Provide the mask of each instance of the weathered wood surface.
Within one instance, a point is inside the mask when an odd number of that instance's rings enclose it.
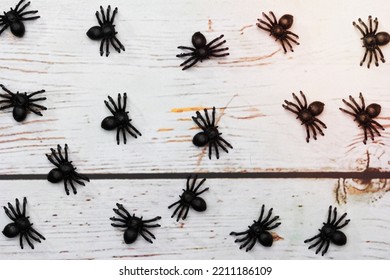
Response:
[[[316,234],[326,219],[329,205],[337,206],[339,214],[348,213],[347,218],[352,220],[343,230],[349,239],[344,247],[331,246],[325,258],[346,259],[390,259],[390,241],[389,237],[390,219],[388,214],[390,209],[390,197],[386,196],[377,200],[373,200],[371,194],[359,194],[351,195],[347,204],[341,206],[337,205],[334,192],[337,185],[337,180],[321,179],[268,180],[256,179],[241,180],[235,179],[208,179],[203,186],[211,188],[202,195],[208,205],[207,212],[199,213],[191,210],[186,220],[178,222],[170,217],[173,211],[166,208],[176,200],[185,184],[184,180],[95,180],[79,190],[77,195],[66,196],[61,184],[53,185],[45,181],[1,181],[0,206],[17,198],[28,197],[28,214],[35,226],[47,239],[32,250],[28,247],[23,250],[19,248],[18,239],[8,239],[0,234],[1,259],[100,259],[123,258],[160,259],[323,259],[312,250],[308,250],[308,245],[302,241]],[[282,224],[273,231],[279,238],[271,248],[265,248],[258,244],[248,254],[243,250],[239,250],[239,246],[229,234],[232,231],[243,231],[258,217],[262,203],[266,205],[266,209],[274,207],[274,215],[279,215]],[[162,227],[153,229],[156,239],[152,245],[141,238],[131,245],[124,244],[121,230],[111,227],[109,217],[114,216],[113,208],[116,202],[120,202],[132,213],[149,218],[160,215]],[[0,224],[5,225],[10,221],[4,213],[0,213]]]
[[[69,143],[72,160],[86,173],[96,173],[201,172],[317,171],[359,171],[355,163],[364,160],[368,149],[377,163],[371,167],[389,171],[389,140],[390,114],[388,62],[369,70],[358,65],[363,55],[359,31],[351,25],[359,16],[365,21],[369,14],[379,17],[379,30],[390,30],[390,20],[387,14],[388,1],[328,1],[321,3],[311,1],[187,1],[114,1],[120,10],[115,22],[119,38],[127,48],[121,55],[114,52],[107,58],[99,55],[99,43],[90,40],[85,34],[88,28],[96,24],[95,11],[102,5],[114,4],[108,1],[59,1],[33,0],[30,9],[38,9],[41,19],[27,23],[27,32],[23,39],[16,38],[7,30],[0,36],[0,82],[12,90],[31,91],[45,89],[48,100],[43,103],[49,108],[42,118],[31,114],[24,123],[16,123],[8,112],[0,111],[0,174],[46,174],[51,167],[44,154],[58,144]],[[198,130],[191,119],[197,109],[218,107],[219,128],[224,137],[235,147],[227,154],[222,152],[219,160],[208,160],[206,150],[196,148],[190,141]],[[344,106],[341,100],[350,94],[356,97],[362,91],[368,103],[376,102],[382,105],[382,112],[378,120],[388,129],[374,143],[362,144],[362,132],[348,115],[337,109]],[[130,139],[127,145],[116,146],[114,132],[107,132],[100,128],[101,119],[110,114],[103,102],[108,95],[116,96],[118,92],[129,94],[129,111],[134,124],[144,135],[137,139]],[[283,100],[292,100],[291,92],[303,91],[310,101],[320,100],[326,104],[321,118],[328,126],[323,137],[306,143],[304,129],[291,113],[282,108]],[[224,33],[231,56],[205,61],[186,71],[181,71],[179,64],[184,61],[174,56],[179,53],[177,45],[191,45],[191,35],[198,30],[210,40]],[[291,30],[300,36],[300,45],[294,47],[295,53],[282,54],[281,46],[255,25],[256,19],[272,9],[278,18],[288,12],[294,15],[294,24]],[[13,0],[3,0],[2,5],[4,9],[15,4]],[[390,46],[383,48],[384,56],[390,59]]]

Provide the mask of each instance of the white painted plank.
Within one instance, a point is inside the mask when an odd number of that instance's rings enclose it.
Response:
[[[8,30],[0,36],[0,82],[12,90],[31,91],[46,88],[48,100],[43,104],[49,108],[42,118],[31,114],[23,124],[16,123],[8,112],[0,111],[0,174],[47,173],[51,167],[44,154],[59,143],[68,143],[71,149],[72,158],[82,171],[89,173],[170,172],[204,171],[223,172],[287,171],[358,171],[355,162],[364,159],[367,151],[382,154],[373,168],[389,171],[389,126],[390,106],[388,96],[390,63],[386,63],[369,70],[358,65],[363,55],[359,32],[351,23],[359,17],[366,19],[369,14],[379,17],[379,30],[390,30],[390,20],[386,14],[387,1],[341,1],[332,0],[320,3],[307,0],[283,1],[212,1],[172,1],[169,5],[164,1],[114,1],[120,10],[116,21],[119,39],[126,45],[126,52],[119,54],[112,52],[108,58],[98,56],[99,43],[88,39],[84,32],[97,23],[94,14],[100,4],[107,5],[110,1],[60,1],[34,0],[30,9],[38,9],[41,19],[27,23],[26,36],[22,39],[14,38]],[[197,109],[187,110],[182,108],[200,108],[214,106],[218,108],[220,132],[235,147],[227,154],[221,153],[221,159],[209,161],[204,151],[192,145],[191,139],[197,131],[191,119]],[[343,106],[341,100],[351,94],[356,97],[360,91],[364,93],[368,103],[376,102],[382,104],[382,113],[378,119],[387,129],[380,138],[366,146],[361,142],[362,133],[352,119],[337,109]],[[101,119],[110,114],[102,102],[108,94],[115,96],[119,92],[127,92],[130,98],[129,109],[133,123],[144,135],[138,139],[131,139],[127,145],[116,146],[114,133],[100,129]],[[225,33],[230,57],[206,61],[183,73],[178,65],[183,61],[175,57],[178,45],[190,45],[191,35],[197,31],[203,32],[209,40]],[[309,143],[305,143],[305,132],[293,115],[282,108],[283,99],[292,100],[291,93],[303,90],[310,101],[319,100],[326,104],[321,118],[328,126],[323,137]],[[254,25],[263,11],[274,10],[278,18],[286,12],[294,15],[294,24],[291,30],[299,35],[301,45],[295,47],[295,53],[283,54],[280,46]],[[14,0],[4,0],[2,6],[6,7],[14,5]],[[390,56],[389,46],[382,49],[386,58]]]
[[[77,195],[66,196],[61,185],[53,185],[45,181],[1,181],[0,206],[17,198],[28,197],[28,213],[35,227],[48,239],[32,250],[28,247],[21,251],[17,241],[0,236],[0,259],[101,259],[124,258],[159,259],[322,259],[312,250],[308,250],[304,240],[316,234],[318,229],[326,219],[329,205],[338,206],[339,214],[347,212],[351,223],[343,229],[349,240],[344,247],[331,246],[325,258],[344,259],[390,259],[390,242],[388,233],[390,225],[389,212],[390,202],[388,194],[374,201],[375,193],[356,193],[349,195],[347,204],[337,205],[335,197],[336,180],[321,179],[267,180],[208,179],[203,186],[211,188],[202,195],[208,206],[207,212],[199,213],[192,210],[185,222],[177,222],[170,218],[172,211],[166,207],[176,201],[185,184],[184,180],[94,180],[84,188],[80,188]],[[281,225],[273,231],[283,239],[274,242],[273,247],[265,248],[258,244],[248,253],[240,249],[229,232],[245,230],[259,214],[262,203],[274,209],[274,214],[280,216]],[[149,218],[160,215],[162,228],[152,229],[157,238],[152,246],[141,238],[131,245],[124,244],[121,231],[110,226],[109,217],[114,215],[112,209],[117,201],[124,204],[130,212]],[[10,221],[3,212],[0,216],[0,226],[4,226]]]

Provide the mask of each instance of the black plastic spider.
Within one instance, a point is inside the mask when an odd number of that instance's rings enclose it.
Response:
[[[347,237],[344,233],[339,230],[346,226],[350,221],[349,219],[344,221],[343,225],[339,225],[342,220],[346,217],[347,213],[344,213],[336,222],[337,216],[337,208],[335,207],[333,212],[334,216],[331,222],[331,218],[332,210],[332,206],[329,206],[328,217],[327,222],[322,224],[324,225],[320,230],[319,228],[320,233],[313,237],[304,241],[304,243],[310,242],[316,239],[320,239],[314,243],[315,244],[310,245],[308,249],[310,249],[319,245],[316,251],[316,255],[320,252],[324,245],[325,246],[322,252],[322,257],[328,250],[329,246],[331,242],[336,245],[340,246],[345,245],[347,241]]]
[[[248,226],[249,229],[243,232],[231,232],[230,235],[238,236],[242,235],[246,235],[245,237],[235,240],[236,243],[241,242],[245,242],[240,245],[239,249],[246,247],[247,252],[253,248],[257,240],[262,245],[266,247],[272,246],[273,242],[273,237],[269,231],[279,226],[281,223],[279,222],[273,225],[271,224],[280,218],[276,216],[270,220],[272,214],[273,208],[270,209],[266,218],[263,221],[264,208],[266,207],[262,204],[261,212],[259,217],[257,221],[256,220],[252,221],[255,222],[250,226]]]
[[[25,27],[22,21],[33,20],[40,18],[40,16],[36,16],[27,18],[25,16],[29,14],[35,14],[39,11],[36,11],[38,10],[22,12],[30,5],[30,2],[27,2],[24,6],[19,9],[20,5],[26,0],[21,0],[16,6],[14,9],[10,8],[10,11],[6,12],[4,10],[4,15],[0,15],[0,27],[5,26],[0,29],[0,34],[9,27],[10,27],[11,31],[15,36],[19,37],[23,37],[23,36],[25,32]]]
[[[385,61],[384,56],[379,46],[383,46],[389,43],[390,39],[390,35],[386,32],[381,32],[377,33],[378,23],[377,17],[374,20],[375,26],[373,30],[372,23],[372,17],[371,14],[368,18],[369,22],[369,29],[367,26],[359,17],[358,22],[364,27],[365,31],[363,31],[361,27],[354,22],[353,23],[354,26],[359,29],[363,36],[361,39],[363,40],[363,46],[366,50],[363,58],[361,62],[360,61],[360,66],[362,66],[366,59],[368,53],[370,53],[370,57],[367,66],[369,68],[372,61],[373,53],[375,58],[375,65],[379,67],[379,63],[377,53],[378,52],[380,56],[380,60],[384,63]]]
[[[152,239],[156,239],[154,235],[147,229],[162,226],[158,224],[149,225],[149,223],[162,219],[158,216],[152,219],[147,220],[143,220],[143,217],[139,218],[135,216],[135,214],[131,215],[123,206],[122,204],[116,203],[118,209],[113,209],[114,212],[122,218],[111,217],[110,220],[115,221],[122,223],[123,224],[119,224],[111,223],[112,226],[115,227],[127,228],[124,233],[124,240],[126,244],[130,244],[136,241],[139,233],[144,239],[150,243],[153,243]],[[147,233],[150,237],[145,234]]]
[[[364,138],[363,143],[366,144],[367,140],[367,129],[369,132],[373,141],[374,139],[374,135],[373,130],[378,136],[382,136],[378,130],[374,125],[375,125],[381,129],[384,130],[383,126],[373,119],[378,116],[381,111],[381,107],[379,104],[373,103],[365,107],[365,102],[361,92],[359,97],[363,106],[359,106],[353,97],[349,96],[350,101],[355,105],[355,107],[350,103],[343,99],[342,101],[354,111],[351,112],[341,108],[338,108],[342,111],[353,116],[354,116],[354,121],[358,121],[359,127],[362,127],[364,131]]]
[[[206,121],[202,116],[198,110],[196,113],[197,117],[192,117],[193,121],[204,131],[198,133],[194,136],[192,141],[195,146],[202,147],[209,143],[209,159],[211,159],[212,151],[212,147],[214,146],[217,159],[219,159],[219,153],[218,146],[222,148],[228,154],[228,150],[221,144],[224,143],[228,148],[233,148],[232,145],[222,138],[223,137],[219,136],[223,134],[218,131],[218,126],[215,126],[215,107],[213,107],[212,118],[211,123],[210,121],[207,109],[204,109]],[[203,122],[201,123],[197,120],[199,119]]]
[[[309,142],[310,132],[309,128],[311,129],[314,139],[317,140],[317,136],[316,129],[321,135],[325,135],[318,124],[320,124],[323,128],[327,128],[325,124],[316,117],[321,114],[324,108],[324,104],[322,102],[316,101],[309,104],[309,106],[307,105],[307,101],[305,96],[301,90],[300,92],[302,97],[304,101],[304,104],[301,103],[297,96],[293,93],[292,94],[295,100],[297,101],[298,105],[293,103],[286,100],[284,102],[288,105],[281,105],[286,109],[292,112],[298,116],[296,118],[300,120],[302,125],[305,125],[307,135],[306,139],[307,143]]]
[[[98,10],[96,13],[96,17],[98,22],[100,26],[94,26],[89,29],[87,35],[90,39],[95,40],[101,40],[100,49],[100,53],[102,57],[104,53],[103,47],[106,42],[106,54],[107,58],[109,54],[109,44],[111,44],[119,54],[121,50],[125,51],[125,49],[121,42],[115,37],[117,33],[113,24],[116,15],[118,11],[118,8],[115,8],[113,12],[111,19],[110,14],[111,9],[110,4],[107,9],[107,15],[105,15],[102,5],[100,8],[102,16],[102,20],[100,19]]]
[[[190,207],[192,207],[195,211],[202,212],[206,210],[207,206],[205,200],[198,196],[210,189],[207,188],[199,192],[197,191],[206,180],[204,177],[201,181],[195,188],[196,181],[199,175],[195,175],[191,185],[190,187],[190,182],[191,176],[188,177],[187,181],[186,188],[180,196],[180,200],[179,200],[168,207],[169,209],[178,204],[179,204],[174,211],[171,217],[172,219],[178,212],[177,219],[178,222],[181,217],[184,221],[188,214]]]
[[[46,154],[47,158],[52,164],[57,167],[53,169],[48,173],[47,180],[52,183],[57,183],[64,180],[64,184],[65,190],[67,195],[69,195],[69,190],[67,184],[69,182],[75,195],[77,191],[74,185],[73,181],[85,187],[85,183],[80,180],[84,180],[89,182],[89,178],[84,175],[80,174],[76,171],[76,167],[73,166],[71,161],[68,160],[68,147],[65,143],[65,158],[62,153],[62,149],[60,145],[57,146],[58,156],[55,150],[51,147],[51,154]]]
[[[42,117],[42,113],[36,109],[47,110],[47,108],[43,106],[34,103],[33,102],[46,100],[46,97],[36,98],[30,98],[38,94],[44,93],[46,90],[42,90],[28,94],[26,93],[14,93],[9,90],[3,85],[0,84],[0,86],[4,91],[8,93],[7,95],[1,94],[0,93],[0,97],[6,98],[6,100],[0,100],[0,104],[5,104],[4,106],[0,106],[0,110],[1,110],[13,107],[13,117],[16,121],[20,122],[26,119],[28,111],[30,111]]]
[[[32,223],[30,223],[29,218],[26,214],[26,208],[27,200],[24,196],[23,203],[23,207],[21,212],[19,200],[16,198],[16,210],[11,203],[8,203],[8,208],[4,206],[4,210],[6,214],[13,222],[6,225],[2,233],[9,238],[13,238],[19,235],[21,249],[23,249],[23,237],[25,238],[29,246],[34,250],[34,246],[30,240],[30,238],[37,242],[41,243],[41,239],[45,240],[45,237],[35,230]]]
[[[298,45],[300,44],[295,40],[299,38],[299,36],[292,32],[288,30],[293,24],[293,16],[288,14],[284,15],[277,21],[276,17],[272,11],[269,11],[271,15],[273,19],[272,21],[263,11],[263,15],[268,21],[268,22],[258,19],[259,23],[256,23],[258,27],[266,31],[270,32],[270,37],[271,35],[276,38],[276,41],[280,39],[280,41],[285,53],[287,53],[287,50],[285,46],[284,41],[288,45],[292,53],[294,51],[290,42],[291,41]],[[292,38],[293,35],[296,39]]]
[[[142,137],[142,134],[131,124],[131,120],[128,115],[129,111],[125,111],[126,107],[127,99],[127,95],[128,94],[124,93],[123,100],[123,107],[121,104],[121,96],[122,95],[118,94],[118,107],[112,98],[108,95],[108,99],[115,109],[112,109],[107,101],[103,101],[108,109],[109,109],[113,116],[109,116],[104,119],[101,124],[101,127],[106,130],[112,130],[117,129],[117,133],[116,138],[118,146],[120,142],[119,134],[120,136],[120,131],[122,131],[124,143],[125,145],[127,140],[126,135],[126,130],[132,137],[137,138],[137,134]],[[130,130],[132,129],[135,133]]]
[[[224,35],[219,36],[207,44],[207,40],[203,34],[199,32],[195,32],[192,37],[192,43],[195,48],[182,46],[177,47],[180,49],[190,50],[190,53],[182,53],[175,56],[180,57],[192,56],[184,62],[179,66],[185,66],[182,70],[186,70],[194,65],[199,61],[201,62],[205,59],[209,59],[211,55],[211,57],[223,57],[229,55],[229,53],[217,54],[217,53],[228,50],[230,48],[222,48],[216,49],[227,42],[225,40],[213,46],[212,45],[216,42],[224,37]],[[186,65],[190,62],[192,62],[188,65]]]

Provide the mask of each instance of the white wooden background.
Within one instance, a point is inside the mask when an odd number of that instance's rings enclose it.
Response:
[[[272,1],[194,0],[112,1],[62,1],[33,0],[30,9],[38,9],[41,18],[27,23],[25,36],[21,39],[14,37],[8,29],[0,37],[0,82],[11,90],[30,91],[45,89],[47,100],[40,103],[48,107],[43,117],[30,114],[24,123],[16,123],[9,111],[0,111],[0,179],[7,175],[47,174],[52,166],[43,155],[58,144],[68,143],[72,159],[81,172],[90,174],[226,172],[240,174],[250,172],[327,172],[390,171],[390,105],[389,92],[390,46],[381,48],[388,61],[370,69],[358,65],[365,51],[361,46],[360,33],[351,23],[361,17],[365,22],[370,14],[379,19],[379,31],[390,31],[389,4],[386,0],[363,1],[344,0],[312,1],[308,0]],[[171,211],[165,208],[175,200],[186,180],[94,180],[74,196],[65,196],[62,184],[52,185],[45,180],[23,181],[0,180],[0,205],[28,195],[30,216],[37,227],[48,239],[33,250],[18,248],[17,241],[0,237],[0,258],[100,258],[133,257],[218,259],[225,258],[319,258],[301,242],[314,234],[325,218],[328,205],[339,205],[353,219],[346,229],[350,241],[344,248],[330,248],[328,258],[390,258],[389,244],[388,191],[390,187],[387,179],[273,179],[216,179],[207,181],[211,191],[204,194],[210,208],[202,215],[192,212],[184,225],[169,218]],[[151,216],[161,215],[163,228],[155,230],[157,240],[153,246],[139,240],[133,247],[122,244],[121,233],[109,225],[112,208],[121,198],[129,208]],[[249,254],[240,252],[229,232],[246,228],[257,215],[262,203],[275,208],[275,212],[282,217],[282,226],[276,230],[282,238],[270,250],[258,246]],[[196,110],[217,106],[220,130],[234,148],[227,154],[221,152],[221,158],[209,160],[205,149],[196,148],[190,141],[198,130],[191,119]],[[291,93],[301,90],[306,94],[309,102],[317,100],[325,102],[325,109],[320,118],[328,125],[324,136],[306,143],[304,129],[291,113],[282,108],[283,100],[292,100]],[[129,139],[127,145],[116,145],[115,133],[100,129],[101,120],[110,114],[103,102],[109,94],[114,97],[119,93],[127,92],[129,97],[128,107],[133,123],[143,134],[139,139]],[[208,41],[224,33],[230,53],[229,57],[205,61],[183,72],[179,66],[183,60],[175,57],[179,45],[191,46],[191,35],[197,31],[204,33]],[[377,102],[383,107],[378,120],[387,130],[373,142],[362,143],[362,132],[350,117],[339,110],[350,94],[357,98],[362,91],[367,104]],[[94,14],[101,4],[105,7],[109,4],[120,9],[115,21],[119,38],[126,48],[125,52],[118,54],[112,49],[109,58],[99,56],[99,42],[90,41],[85,32],[97,22]],[[300,36],[300,46],[294,46],[295,53],[284,54],[279,44],[256,26],[256,19],[273,10],[278,18],[287,12],[295,16],[291,30]],[[7,9],[17,3],[13,0],[2,0],[0,9]],[[0,226],[8,223],[5,214],[0,214]]]

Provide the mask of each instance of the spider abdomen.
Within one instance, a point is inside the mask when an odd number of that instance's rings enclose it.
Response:
[[[23,106],[15,106],[13,110],[13,117],[16,121],[20,122],[26,119],[27,113],[27,111],[25,107]]]
[[[8,223],[10,224],[6,225],[2,232],[6,237],[11,238],[15,237],[21,232],[15,223]]]
[[[136,241],[136,240],[138,236],[138,232],[132,228],[127,228],[129,229],[125,230],[124,235],[124,239],[126,244],[130,244]]]
[[[102,120],[101,127],[106,130],[112,130],[116,128],[118,126],[116,118],[112,116],[109,116]]]
[[[99,26],[93,26],[87,31],[87,35],[90,39],[94,40],[98,40],[103,38],[104,36],[103,29]]]
[[[23,37],[23,36],[25,33],[25,27],[23,23],[19,21],[14,21],[10,26],[11,31],[15,36],[19,37]]]
[[[386,32],[380,32],[376,34],[375,38],[377,45],[382,46],[388,44],[390,41],[390,35]]]
[[[271,247],[273,243],[273,238],[271,234],[267,231],[262,231],[258,236],[258,240],[260,244],[266,247]]]
[[[191,203],[192,208],[196,211],[201,212],[205,211],[207,209],[207,205],[204,199],[200,198],[201,197],[197,197],[193,199]]]
[[[52,183],[57,183],[63,180],[63,173],[57,168],[53,168],[49,173],[47,177],[47,180]]]
[[[192,141],[194,145],[200,147],[204,146],[209,142],[209,138],[207,134],[204,132],[199,132],[194,136]]]
[[[346,244],[347,242],[347,238],[345,234],[343,232],[336,230],[331,236],[330,238],[332,242],[336,245],[341,246]]]
[[[292,26],[293,22],[293,16],[288,14],[284,15],[280,18],[278,22],[278,23],[283,27],[281,28],[288,29]]]
[[[367,106],[366,110],[365,110],[368,115],[372,118],[374,118],[378,116],[380,114],[381,110],[381,106],[378,104],[374,103]]]

